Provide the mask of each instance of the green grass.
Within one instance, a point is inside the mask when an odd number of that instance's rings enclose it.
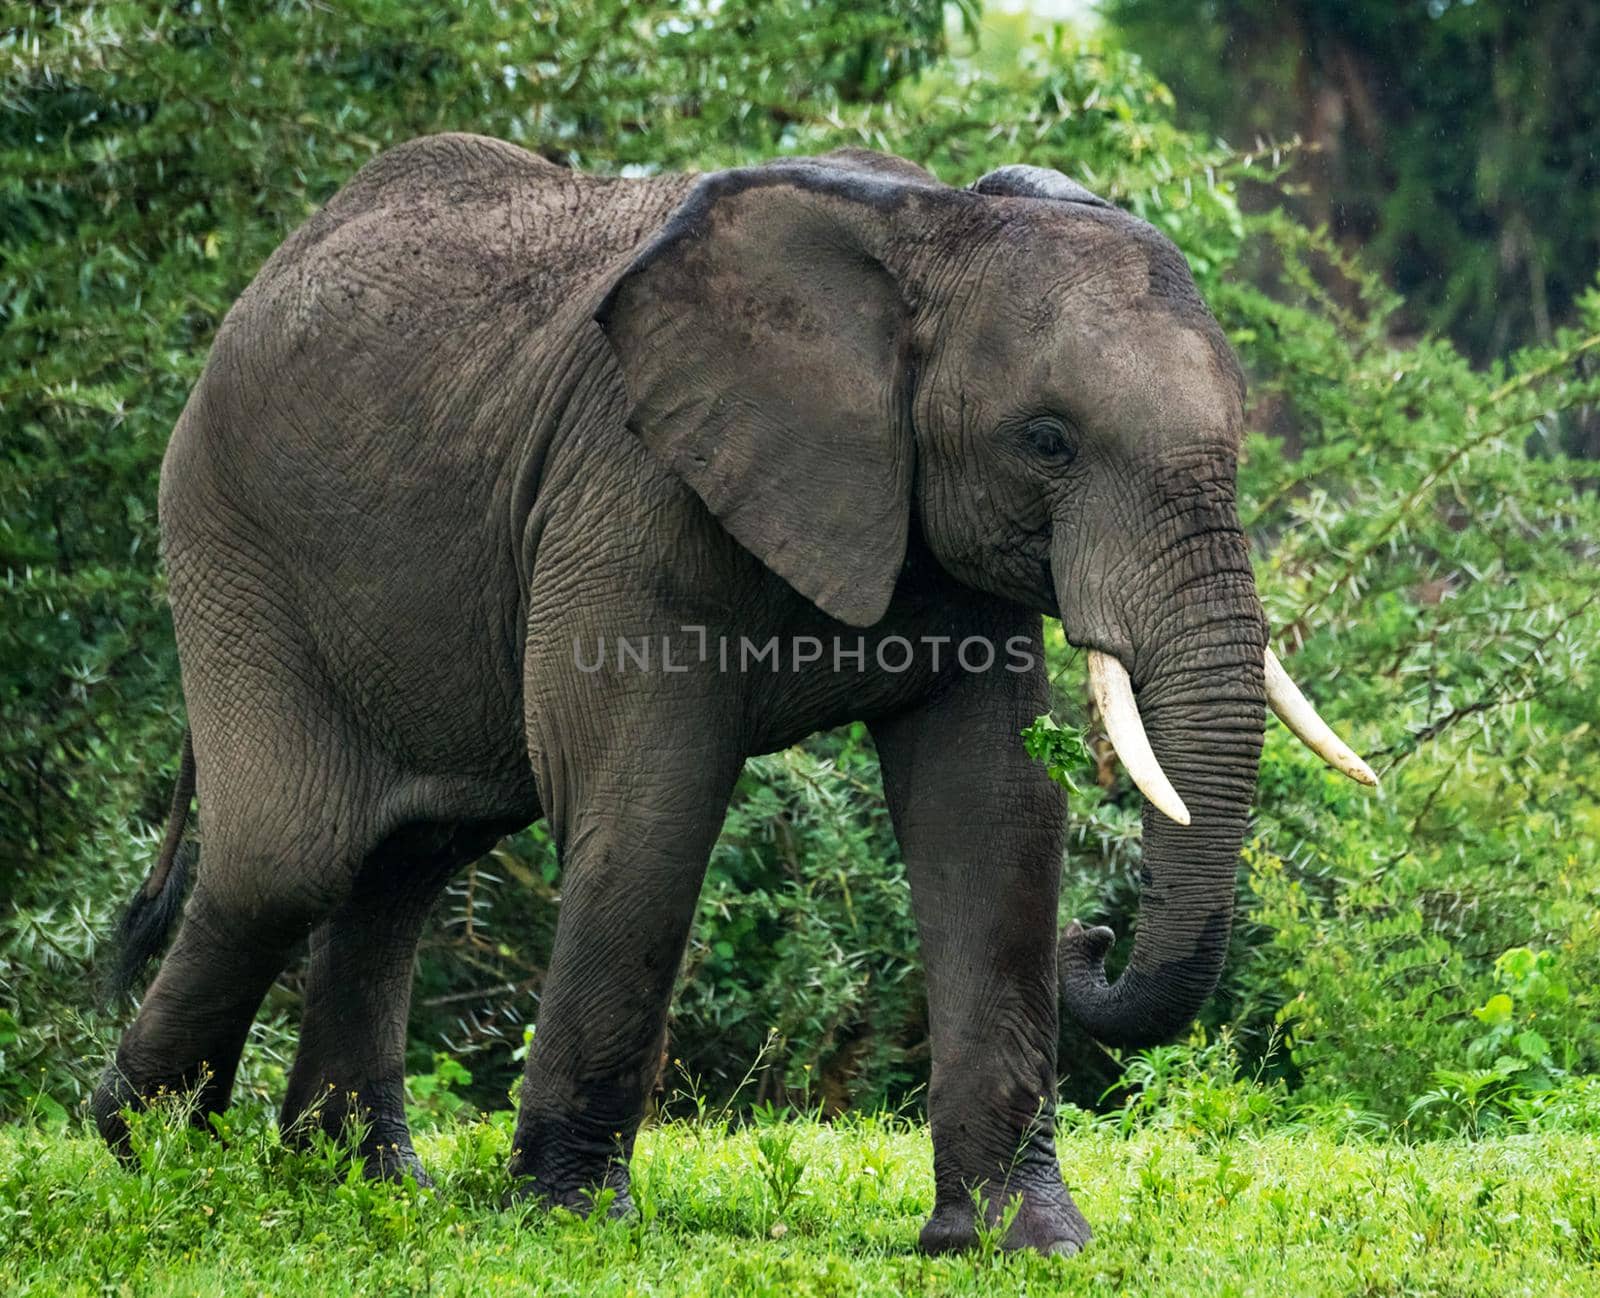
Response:
[[[1075,1195],[1098,1232],[1085,1254],[1069,1259],[998,1255],[925,1260],[913,1248],[932,1198],[927,1130],[890,1118],[728,1131],[707,1125],[673,1124],[645,1131],[634,1170],[640,1216],[632,1223],[545,1217],[527,1208],[501,1209],[509,1115],[455,1127],[419,1143],[440,1184],[433,1193],[370,1184],[338,1170],[338,1150],[289,1154],[260,1113],[229,1117],[225,1144],[163,1122],[141,1122],[141,1171],[122,1172],[89,1134],[64,1129],[0,1129],[0,1267],[8,1294],[213,1294],[460,1293],[781,1295],[1101,1293],[1167,1295],[1592,1295],[1600,1292],[1600,1137],[1552,1134],[1409,1145],[1340,1138],[1319,1128],[1282,1128],[1219,1140],[1146,1129],[1124,1138],[1104,1124],[1062,1132],[1060,1153]]]

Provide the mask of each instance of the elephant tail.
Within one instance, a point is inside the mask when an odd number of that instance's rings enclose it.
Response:
[[[183,903],[196,854],[193,844],[183,840],[195,791],[195,762],[190,731],[185,728],[180,766],[157,862],[124,912],[117,931],[117,958],[105,982],[106,1001],[113,1003],[129,993],[142,971],[161,949]]]

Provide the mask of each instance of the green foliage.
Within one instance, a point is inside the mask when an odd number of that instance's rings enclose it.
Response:
[[[1283,1080],[1266,1076],[1266,1060],[1257,1061],[1252,1072],[1245,1069],[1231,1036],[1226,1030],[1213,1041],[1198,1029],[1188,1042],[1138,1052],[1129,1062],[1111,1095],[1122,1099],[1105,1118],[1121,1134],[1153,1128],[1178,1132],[1190,1137],[1221,1142],[1286,1120],[1292,1108]]]
[[[1594,162],[1600,136],[1600,16],[1587,0],[1542,0],[1537,5],[1438,0],[1397,5],[1386,0],[1210,0],[1106,0],[1104,15],[1177,93],[1184,123],[1242,142],[1299,135],[1316,149],[1296,169],[1299,208],[1312,224],[1326,224],[1345,248],[1358,247],[1406,297],[1405,314],[1412,326],[1446,331],[1476,358],[1499,356],[1526,342],[1549,341],[1554,327],[1569,321],[1600,257],[1600,196]],[[1589,455],[1600,449],[1600,424],[1588,425]]]
[[[228,1114],[223,1142],[187,1126],[179,1112],[159,1111],[134,1120],[137,1169],[123,1172],[89,1133],[0,1128],[0,1266],[14,1295],[99,1293],[444,1294],[557,1293],[611,1296],[721,1293],[785,1298],[861,1294],[1010,1295],[1083,1292],[1190,1298],[1245,1294],[1405,1294],[1492,1298],[1515,1292],[1566,1298],[1592,1294],[1600,1249],[1600,1185],[1594,1135],[1549,1135],[1536,1147],[1518,1136],[1387,1145],[1346,1137],[1314,1123],[1220,1139],[1184,1134],[1188,1124],[1121,1133],[1105,1122],[1063,1129],[1059,1141],[1074,1196],[1096,1229],[1089,1247],[1074,1259],[1005,1254],[999,1229],[984,1230],[974,1254],[929,1260],[914,1253],[915,1236],[934,1203],[927,1129],[873,1116],[782,1123],[786,1163],[805,1169],[782,1223],[772,1222],[773,1194],[760,1150],[775,1128],[665,1124],[641,1132],[634,1170],[635,1221],[503,1207],[510,1115],[455,1126],[420,1141],[436,1190],[364,1181],[334,1141],[298,1153],[280,1145],[267,1113],[242,1108]]]
[[[1030,757],[1044,765],[1051,779],[1073,793],[1083,792],[1074,776],[1093,760],[1093,755],[1086,742],[1086,731],[1076,728],[1062,728],[1047,714],[1038,717],[1021,732],[1025,750]]]
[[[471,1072],[452,1056],[444,1052],[435,1052],[432,1069],[428,1072],[406,1076],[406,1089],[408,1101],[406,1107],[407,1124],[414,1133],[447,1125],[455,1119],[470,1115],[472,1109],[460,1089],[470,1086],[473,1080]]]
[[[781,1229],[800,1193],[800,1183],[805,1171],[805,1158],[795,1150],[799,1129],[797,1125],[786,1121],[759,1123],[756,1135],[757,1163],[768,1197],[770,1213],[769,1234],[787,1232]]]
[[[1504,990],[1495,993],[1471,1014],[1480,1026],[1465,1048],[1467,1068],[1435,1068],[1435,1087],[1412,1103],[1410,1116],[1442,1109],[1444,1120],[1476,1134],[1488,1126],[1535,1126],[1547,1114],[1548,1101],[1569,1076],[1576,1044],[1571,1034],[1560,1037],[1563,1063],[1556,1063],[1554,1047],[1535,1025],[1566,1028],[1560,1015],[1571,999],[1566,983],[1554,973],[1560,962],[1551,951],[1535,953],[1525,947],[1504,952],[1493,964]]]
[[[992,1267],[996,1259],[1002,1255],[1002,1248],[1005,1238],[1023,1207],[1022,1195],[1014,1195],[1005,1203],[998,1218],[991,1223],[986,1218],[986,1200],[981,1187],[975,1187],[970,1191],[975,1217],[976,1237],[975,1260],[978,1268]]]
[[[1362,719],[1350,731],[1385,779],[1377,797],[1337,781],[1274,727],[1263,758],[1257,827],[1229,987],[1233,1022],[1262,1041],[1275,1021],[1286,1029],[1288,1074],[1314,1093],[1398,1117],[1432,1087],[1436,1070],[1469,1069],[1470,1015],[1494,991],[1496,956],[1519,946],[1545,951],[1573,993],[1565,1005],[1544,1005],[1545,1032],[1577,1071],[1592,1071],[1599,1047],[1589,1009],[1599,953],[1592,897],[1600,866],[1592,834],[1597,684],[1588,652],[1597,628],[1594,558],[1600,515],[1586,468],[1561,454],[1561,421],[1594,405],[1600,380],[1590,358],[1600,342],[1600,290],[1581,299],[1576,327],[1481,372],[1439,340],[1398,345],[1388,327],[1395,302],[1355,265],[1341,263],[1358,306],[1344,306],[1305,270],[1305,256],[1328,245],[1274,213],[1246,221],[1256,243],[1210,297],[1253,373],[1259,418],[1300,428],[1299,448],[1256,434],[1241,470],[1242,516],[1260,551],[1257,573],[1269,622],[1295,673],[1338,714]]]
[[[926,1046],[923,991],[907,888],[863,727],[853,727],[821,744],[753,760],[740,783],[706,884],[673,1018],[673,1048],[688,1070],[723,1090],[764,1047],[769,1029],[776,1034],[751,1097],[836,1112],[857,1103],[895,1101],[922,1081]]]

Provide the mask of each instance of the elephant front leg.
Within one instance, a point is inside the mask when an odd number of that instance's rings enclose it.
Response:
[[[511,1169],[519,1195],[587,1214],[599,1190],[610,1189],[613,1215],[629,1210],[627,1160],[662,1058],[669,1002],[711,848],[721,825],[740,760],[733,744],[703,735],[683,749],[651,746],[650,736],[686,736],[682,725],[648,720],[630,728],[614,748],[588,748],[579,766],[569,754],[563,777],[546,768],[543,795],[564,868],[557,932],[522,1087]]]
[[[1092,1234],[1063,1183],[1053,1143],[1056,1091],[1057,995],[1055,949],[1058,892],[1065,809],[1059,792],[1023,753],[1019,731],[1048,706],[1042,667],[1035,673],[966,675],[941,699],[874,726],[887,797],[907,865],[927,977],[933,1056],[930,1102],[937,1203],[919,1241],[925,1251],[961,1250],[976,1243],[979,1210],[988,1226],[1003,1219],[1014,1199],[1020,1198],[1004,1245],[1047,1252],[1077,1252]]]

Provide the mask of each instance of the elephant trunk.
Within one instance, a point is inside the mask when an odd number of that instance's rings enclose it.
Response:
[[[1113,984],[1107,981],[1103,961],[1115,937],[1108,928],[1085,928],[1074,921],[1063,934],[1059,954],[1063,1008],[1105,1045],[1139,1049],[1181,1035],[1216,988],[1231,933],[1237,864],[1253,797],[1264,724],[1264,624],[1241,538],[1235,530],[1190,549],[1178,591],[1143,631],[1132,668],[1138,711],[1156,761],[1189,815],[1184,826],[1147,801],[1144,809],[1141,896],[1134,947],[1126,968]]]

